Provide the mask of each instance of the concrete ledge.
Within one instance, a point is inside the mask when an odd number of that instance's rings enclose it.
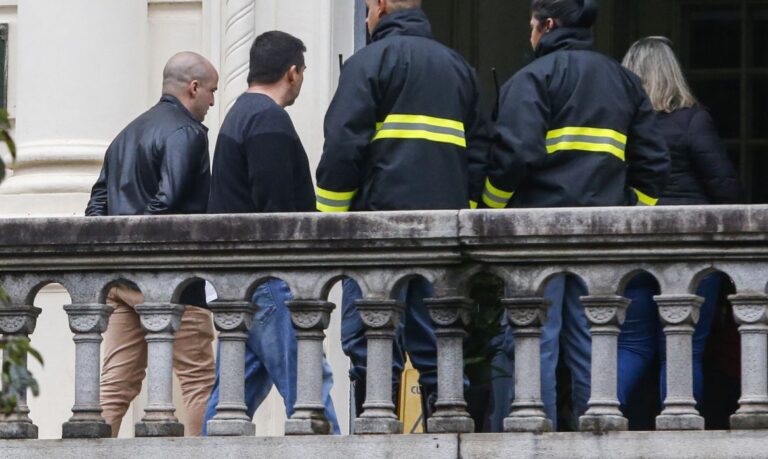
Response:
[[[22,458],[35,459],[83,459],[108,457],[112,459],[183,457],[187,459],[209,459],[219,457],[277,457],[284,459],[330,458],[337,459],[341,457],[370,459],[399,458],[417,459],[426,458],[446,459],[497,458],[656,458],[744,458],[765,457],[768,446],[768,436],[765,431],[708,431],[704,432],[626,432],[598,435],[587,433],[566,433],[532,434],[527,433],[442,435],[427,434],[413,435],[283,437],[176,438],[138,439],[58,440],[0,440],[0,457],[10,459]]]
[[[380,459],[397,458],[420,459],[434,458],[439,459],[454,459],[459,457],[457,436],[453,435],[365,436],[268,437],[186,438],[71,440],[14,440],[0,441],[0,457],[7,459],[88,459],[92,458],[127,459],[163,459],[181,457],[188,459],[237,458],[243,457],[288,459],[329,458],[351,458]]]
[[[656,459],[671,458],[694,458],[698,459],[711,458],[746,458],[765,457],[768,450],[768,436],[765,431],[741,432],[719,431],[703,431],[699,432],[625,432],[600,435],[585,433],[513,434],[500,435],[494,434],[470,434],[461,436],[460,458],[464,459],[523,458],[620,458],[624,459],[637,458],[652,458]]]

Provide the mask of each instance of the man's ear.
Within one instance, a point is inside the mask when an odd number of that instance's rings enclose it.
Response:
[[[389,13],[388,8],[388,1],[386,0],[376,0],[378,1],[379,11],[379,18],[383,17],[384,16]]]
[[[198,80],[193,80],[189,83],[188,88],[188,92],[191,97],[195,97],[199,91],[200,83]]]
[[[551,18],[547,18],[544,24],[544,26],[545,32],[549,32],[555,29],[557,25],[553,19]]]
[[[293,83],[297,79],[298,73],[298,69],[296,65],[292,65],[289,69],[286,74],[289,83]]]

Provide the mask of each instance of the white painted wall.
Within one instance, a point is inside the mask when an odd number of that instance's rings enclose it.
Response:
[[[338,54],[352,55],[354,41],[354,0],[0,0],[0,22],[9,23],[9,108],[20,150],[15,175],[0,186],[0,216],[82,215],[107,144],[132,119],[157,101],[160,94],[161,72],[167,58],[178,51],[193,50],[208,57],[226,78],[225,59],[241,58],[248,53],[227,54],[232,41],[231,6],[236,3],[251,3],[254,13],[246,26],[252,37],[267,30],[280,29],[298,36],[308,45],[306,82],[300,99],[289,110],[309,156],[313,171],[319,160],[323,141],[322,120],[338,81]],[[69,418],[74,396],[74,346],[62,306],[70,301],[65,291],[59,286],[49,286],[38,294],[35,304],[43,309],[32,341],[47,359],[44,369],[32,363],[31,368],[40,379],[41,397],[30,399],[31,416],[40,429],[40,438],[61,438],[61,424]],[[349,424],[347,362],[339,346],[340,312],[335,311],[326,346],[336,380],[333,396],[344,432]],[[275,391],[256,413],[257,435],[282,435],[285,408]],[[141,416],[146,397],[142,393],[124,420],[121,436],[132,436],[133,425]],[[222,103],[210,111],[206,123],[211,133],[211,152],[227,107]],[[235,78],[229,91],[233,94],[246,89],[245,77]],[[175,392],[178,417],[183,418],[177,385]],[[330,299],[339,303],[340,289],[336,288]]]

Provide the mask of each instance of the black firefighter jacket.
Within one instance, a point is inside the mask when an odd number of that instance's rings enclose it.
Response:
[[[432,39],[430,22],[421,9],[407,9],[385,16],[374,31],[371,44],[354,55],[344,64],[338,89],[326,115],[324,151],[317,171],[317,209],[324,212],[447,209],[468,208],[471,195],[480,199],[489,141],[482,142],[478,132],[484,127],[478,108],[479,95],[474,71],[460,55]]]
[[[657,126],[655,113],[638,77],[611,59],[592,50],[592,39],[589,29],[558,28],[543,36],[536,52],[537,59],[515,75],[504,85],[489,172],[482,198],[483,206],[493,208],[516,207],[556,207],[656,205],[669,175],[670,159],[662,134]]]

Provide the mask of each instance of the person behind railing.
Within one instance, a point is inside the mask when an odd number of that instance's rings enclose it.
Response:
[[[731,204],[740,202],[742,193],[735,167],[730,160],[709,113],[694,97],[671,47],[672,43],[666,37],[646,37],[633,44],[624,58],[623,65],[640,77],[654,107],[658,114],[658,124],[669,147],[672,161],[670,180],[660,197],[659,205],[686,205]],[[627,286],[624,295],[631,300],[619,339],[618,366],[618,397],[626,416],[631,419],[634,410],[626,404],[632,393],[636,391],[644,374],[656,360],[657,351],[661,356],[660,389],[662,401],[666,393],[666,353],[665,338],[659,318],[657,305],[653,300],[655,281],[649,273],[643,273],[634,277]],[[723,281],[720,274],[714,273],[702,278],[695,293],[704,298],[693,337],[693,391],[697,404],[701,402],[703,394],[703,355]]]
[[[595,0],[533,0],[531,10],[531,43],[536,59],[511,78],[503,87],[490,164],[481,206],[496,209],[510,208],[654,205],[666,183],[669,169],[669,154],[657,125],[653,108],[642,87],[640,79],[609,58],[594,51],[591,28],[597,18],[598,8]],[[551,302],[543,329],[541,348],[542,396],[546,412],[556,429],[556,370],[561,344],[572,379],[573,414],[578,417],[585,412],[590,392],[591,340],[586,316],[579,297],[587,293],[582,281],[573,276],[561,274],[549,279],[543,296]],[[511,356],[514,352],[511,332],[508,325],[503,345],[504,351]],[[509,412],[508,400],[495,400],[495,413]]]
[[[162,97],[158,104],[132,122],[115,139],[107,150],[100,176],[93,187],[86,211],[86,216],[125,215],[196,214],[206,212],[210,182],[210,173],[207,128],[201,124],[213,102],[218,83],[218,73],[208,60],[193,52],[182,52],[173,56],[164,67]],[[114,307],[104,339],[104,360],[101,378],[101,403],[105,420],[112,428],[112,435],[117,436],[123,418],[131,402],[139,393],[147,365],[147,345],[139,317],[134,307],[145,299],[135,284],[123,282],[115,285],[108,292],[107,303]],[[210,312],[197,306],[206,306],[204,281],[196,281],[185,290],[179,302],[187,305],[174,341],[173,367],[179,379],[184,403],[187,409],[186,435],[200,436],[205,407],[215,376],[212,346],[213,328]]]
[[[308,158],[286,108],[296,101],[302,88],[306,66],[304,58],[305,46],[300,39],[280,31],[270,31],[259,36],[252,42],[247,92],[239,96],[225,118],[218,136],[215,153],[208,213],[314,212],[315,198]],[[253,324],[249,331],[245,354],[245,398],[248,416],[252,417],[274,384],[283,398],[287,416],[292,416],[297,396],[297,339],[286,303],[292,299],[290,288],[282,279],[270,279],[256,288],[252,300],[257,308]],[[341,433],[330,394],[333,383],[330,365],[323,359],[323,393],[326,416],[336,434]],[[216,383],[212,391],[205,417],[206,422],[214,417],[219,399],[219,368],[217,364]]]
[[[421,8],[421,0],[367,0],[368,11],[367,24],[373,42],[353,56],[343,65],[339,85],[325,118],[325,143],[317,174],[317,209],[324,212],[458,209],[472,207],[480,195],[487,149],[482,147],[478,133],[484,124],[478,109],[479,93],[475,72],[461,56],[433,39],[429,20]],[[393,384],[397,385],[403,366],[402,350],[407,352],[419,373],[423,399],[434,398],[437,383],[436,342],[435,332],[423,300],[433,295],[433,287],[421,277],[408,282],[401,297],[407,305],[404,316],[403,349],[395,345]],[[350,376],[354,384],[358,416],[365,397],[366,349],[365,329],[354,301],[363,294],[354,280],[343,281],[342,315],[342,346],[352,362]]]

